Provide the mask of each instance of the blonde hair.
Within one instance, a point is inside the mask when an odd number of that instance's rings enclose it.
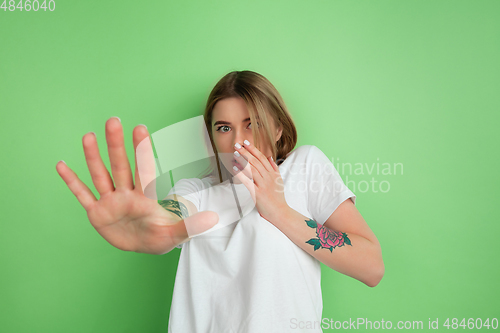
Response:
[[[245,101],[250,117],[251,124],[260,124],[252,127],[252,134],[257,148],[270,145],[273,158],[279,166],[285,159],[290,151],[294,150],[297,140],[297,133],[296,128],[289,112],[281,96],[275,87],[262,75],[252,71],[247,70],[230,72],[220,79],[212,90],[207,101],[204,114],[204,120],[209,135],[213,150],[216,155],[215,162],[211,161],[211,165],[208,172],[203,176],[216,176],[215,169],[215,163],[218,171],[218,177],[221,182],[231,177],[229,172],[225,168],[220,166],[220,162],[212,134],[212,115],[214,107],[218,101],[226,98],[235,97],[240,97]],[[275,129],[282,128],[282,133],[280,139],[275,143],[275,135],[268,120],[268,115],[274,121]],[[261,134],[266,142],[260,142]]]

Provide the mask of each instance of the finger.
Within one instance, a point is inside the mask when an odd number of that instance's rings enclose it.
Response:
[[[271,155],[269,158],[268,156],[268,161],[269,161],[274,171],[279,171],[279,169],[277,165],[274,161]]]
[[[261,183],[263,179],[263,175],[250,163],[247,163],[247,166],[244,168],[249,171],[246,172],[251,174],[250,180],[253,180],[253,184],[254,182],[257,187]]]
[[[108,146],[108,153],[110,161],[112,173],[116,189],[133,189],[133,183],[130,165],[126,152],[124,144],[123,130],[119,118],[113,117],[106,122],[106,138]]]
[[[197,213],[182,220],[176,221],[165,226],[168,230],[170,237],[176,245],[177,245],[189,238],[191,238],[211,228],[217,224],[219,220],[219,216],[216,212],[210,211],[203,211]]]
[[[251,169],[252,175],[253,176],[258,173],[258,175],[262,178],[263,178],[265,174],[269,172],[269,171],[265,169],[265,168],[260,161],[247,150],[243,147],[237,149],[238,153],[248,161],[247,164],[253,166],[253,169]]]
[[[156,192],[156,187],[154,182],[156,178],[155,160],[152,146],[148,131],[145,125],[137,125],[133,131],[133,140],[135,156],[135,190],[145,194],[148,198],[157,199]]]
[[[273,169],[266,156],[258,149],[247,140],[245,140],[243,144],[243,148],[245,149],[253,155],[256,159],[260,161],[262,165],[267,171],[271,171]]]
[[[241,155],[240,155],[238,151],[238,154],[234,154],[234,157],[237,162],[242,166],[242,169],[238,168],[236,169],[232,168],[237,172],[239,172],[239,171],[243,172],[245,176],[251,179],[253,178],[252,173],[250,166],[250,163]]]
[[[203,211],[196,214],[192,216],[188,217],[183,220],[188,236],[191,237],[195,236],[211,228],[217,224],[219,220],[219,216],[216,212],[210,211]]]
[[[84,135],[82,141],[85,156],[87,165],[94,185],[96,189],[101,196],[107,193],[114,191],[114,185],[108,170],[105,166],[102,160],[100,155],[96,138],[94,133],[91,132]]]
[[[93,193],[63,161],[59,161],[56,165],[56,169],[58,173],[66,184],[70,190],[76,197],[79,202],[87,212],[91,207],[97,200]]]
[[[237,173],[236,173],[235,177],[240,180],[249,191],[251,195],[254,202],[256,202],[255,195],[255,185],[253,181],[247,177],[240,172]]]

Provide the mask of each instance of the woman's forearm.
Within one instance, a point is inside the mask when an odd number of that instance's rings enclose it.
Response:
[[[384,273],[384,266],[379,241],[372,241],[359,235],[342,233],[342,230],[333,230],[321,225],[293,209],[289,207],[280,210],[280,215],[273,218],[269,221],[280,230],[292,241],[298,246],[321,262],[333,269],[339,272],[352,277],[362,282],[371,287],[376,286],[380,281]]]

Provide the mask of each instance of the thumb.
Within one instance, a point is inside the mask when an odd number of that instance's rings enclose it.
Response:
[[[195,214],[184,219],[177,223],[176,229],[182,238],[191,238],[210,229],[216,225],[219,221],[219,217],[217,213],[212,211],[203,211]]]

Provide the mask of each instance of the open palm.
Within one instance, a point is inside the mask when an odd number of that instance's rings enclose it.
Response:
[[[135,186],[133,181],[130,165],[125,150],[122,126],[119,118],[110,118],[106,123],[106,137],[113,179],[103,163],[99,152],[96,138],[93,133],[87,133],[82,140],[86,160],[94,185],[100,196],[98,201],[91,191],[65,163],[59,161],[55,168],[61,177],[86,211],[89,221],[99,234],[112,245],[121,250],[155,254],[162,254],[168,252],[176,246],[189,238],[188,230],[195,230],[201,232],[210,228],[218,222],[218,217],[216,213],[208,211],[200,212],[182,220],[164,209],[155,199],[151,199],[144,195],[137,166],[137,147],[142,140],[150,136],[145,126],[136,126],[133,131],[133,140],[136,166],[135,173]]]

